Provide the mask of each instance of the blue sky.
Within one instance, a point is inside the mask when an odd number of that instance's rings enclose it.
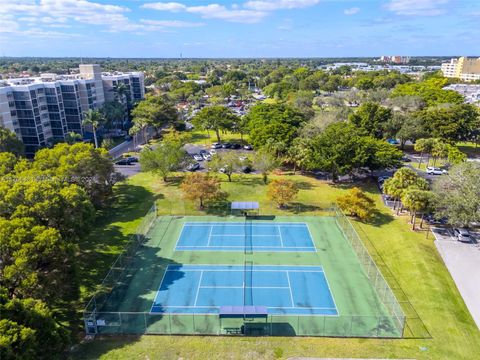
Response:
[[[0,56],[72,56],[97,57],[177,57],[182,53],[184,57],[310,57],[402,55],[480,55],[480,0],[248,0],[228,1],[222,0],[160,1],[134,0],[0,0]]]

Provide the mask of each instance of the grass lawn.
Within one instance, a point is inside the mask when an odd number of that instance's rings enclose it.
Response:
[[[210,146],[212,143],[217,142],[217,138],[215,132],[211,131],[194,130],[190,133],[192,136],[191,143],[195,144],[204,145]],[[240,134],[226,131],[220,133],[221,142],[231,142],[244,143],[248,143],[248,135],[243,135],[243,142]]]
[[[450,275],[444,265],[433,243],[432,235],[428,240],[423,232],[412,232],[404,217],[397,218],[383,205],[374,183],[361,186],[376,200],[379,211],[373,224],[353,222],[359,233],[366,241],[367,247],[374,248],[383,261],[377,263],[385,274],[391,272],[422,319],[431,335],[429,338],[392,340],[383,339],[323,338],[264,338],[181,336],[124,336],[103,338],[82,344],[71,354],[74,359],[266,359],[294,357],[357,357],[433,359],[476,359],[480,353],[480,333],[472,319]],[[182,201],[178,186],[181,177],[175,178],[171,183],[165,184],[157,177],[147,174],[140,174],[115,187],[116,202],[101,214],[96,227],[82,247],[80,275],[84,281],[82,285],[82,301],[86,298],[103,276],[126,240],[155,199],[161,213],[199,213],[191,203]],[[319,206],[326,206],[347,190],[350,185],[330,185],[305,176],[289,174],[289,178],[297,182],[301,190],[296,201],[305,205],[302,211],[314,210]],[[265,212],[289,214],[274,208],[266,198],[265,187],[258,176],[235,175],[232,183],[222,182],[222,188],[231,194],[229,199],[258,200]]]

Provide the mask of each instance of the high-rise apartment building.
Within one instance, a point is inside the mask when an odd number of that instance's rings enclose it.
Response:
[[[0,125],[14,131],[25,145],[26,154],[32,156],[35,151],[56,141],[64,140],[67,133],[72,131],[83,135],[84,131],[82,124],[84,113],[90,109],[100,108],[107,101],[117,99],[123,102],[140,100],[145,97],[143,73],[126,73],[102,74],[100,65],[80,65],[80,73],[75,75],[42,74],[38,77],[0,80]],[[127,89],[126,94],[123,98],[115,95],[119,82],[125,83]]]
[[[457,59],[453,58],[447,63],[443,63],[441,68],[442,72],[445,77],[454,78],[458,78],[465,81],[480,80],[480,58],[473,58],[461,57]]]

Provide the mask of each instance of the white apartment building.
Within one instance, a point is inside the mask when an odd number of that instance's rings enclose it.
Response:
[[[84,135],[84,130],[82,124],[84,113],[90,109],[100,108],[105,102],[116,98],[116,87],[119,82],[125,83],[127,91],[125,102],[130,102],[139,100],[145,97],[143,73],[131,73],[125,74],[119,73],[103,75],[99,65],[80,65],[80,73],[73,75],[42,74],[38,77],[0,80],[0,125],[14,131],[24,144],[27,156],[32,156],[39,148],[47,146],[55,142],[64,140],[67,133],[72,131]]]
[[[480,80],[480,58],[470,59],[465,57],[461,57],[457,59],[454,58],[450,60],[450,62],[442,64],[441,69],[444,76],[450,78],[458,78],[465,81],[469,81]]]

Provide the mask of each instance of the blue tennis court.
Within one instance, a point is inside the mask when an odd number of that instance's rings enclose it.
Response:
[[[199,251],[203,250],[212,251],[244,251],[246,248],[253,251],[286,252],[290,251],[299,252],[315,252],[316,250],[307,224],[298,222],[299,223],[264,222],[260,223],[226,222],[187,222],[184,225],[176,245],[176,251]]]
[[[269,314],[292,315],[339,315],[322,267],[316,266],[272,266],[204,265],[168,265],[151,309],[151,313],[196,314],[216,314],[221,306],[266,306]]]

